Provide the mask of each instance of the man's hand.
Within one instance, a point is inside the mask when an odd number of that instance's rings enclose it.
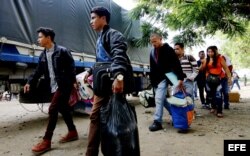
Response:
[[[24,87],[24,93],[26,93],[30,91],[30,85],[28,84],[27,83]]]
[[[232,85],[232,79],[230,78],[228,78],[228,84],[229,86]]]
[[[88,73],[90,72],[86,72],[86,74],[85,74],[83,79],[84,83],[87,83],[88,82],[88,78],[90,74]]]
[[[123,93],[124,83],[124,81],[123,80],[119,81],[120,80],[115,79],[112,85],[112,89],[113,93]]]

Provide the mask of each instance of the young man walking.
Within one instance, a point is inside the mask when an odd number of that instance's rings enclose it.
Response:
[[[90,25],[99,35],[97,42],[96,49],[96,62],[107,62],[111,63],[111,74],[114,79],[113,84],[106,90],[112,90],[113,93],[121,93],[123,94],[128,93],[128,86],[131,85],[127,83],[128,81],[129,75],[132,75],[132,67],[129,58],[126,52],[127,50],[127,44],[123,35],[118,31],[113,29],[108,25],[110,20],[110,13],[107,9],[103,7],[98,6],[91,9],[91,16]],[[88,143],[87,147],[86,156],[98,156],[99,150],[99,145],[101,141],[100,132],[100,110],[101,106],[107,103],[110,99],[110,95],[100,96],[95,95],[92,110],[90,117],[90,125],[88,139]],[[86,79],[92,70],[90,69],[84,78]]]
[[[194,100],[193,91],[194,84],[193,84],[195,79],[198,74],[198,68],[196,59],[191,55],[187,55],[185,54],[184,45],[183,43],[175,43],[174,49],[177,56],[178,56],[181,66],[182,69],[185,76],[185,78],[183,83],[185,90],[184,88],[185,93],[191,97]],[[188,131],[188,129],[181,129],[177,132],[182,133],[187,133]]]
[[[36,145],[32,149],[33,153],[40,154],[45,152],[51,149],[51,142],[58,118],[58,112],[60,112],[68,128],[68,133],[58,142],[63,143],[70,141],[77,140],[78,138],[78,134],[71,115],[70,112],[70,108],[68,104],[70,95],[73,85],[75,81],[75,68],[74,61],[71,54],[69,50],[64,47],[58,45],[54,42],[55,32],[50,28],[44,28],[42,27],[37,30],[38,36],[38,42],[40,46],[45,48],[41,54],[39,60],[37,68],[29,78],[27,83],[24,87],[24,93],[29,92],[31,87],[36,85],[40,77],[44,76],[47,86],[51,92],[52,96],[52,100],[49,109],[49,120],[45,134],[42,141]]]

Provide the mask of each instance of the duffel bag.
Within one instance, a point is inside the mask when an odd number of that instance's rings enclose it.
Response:
[[[191,104],[184,107],[181,107],[173,105],[171,105],[171,109],[173,124],[175,128],[180,129],[184,129],[184,130],[189,128],[193,120],[194,114],[194,106],[195,105]]]

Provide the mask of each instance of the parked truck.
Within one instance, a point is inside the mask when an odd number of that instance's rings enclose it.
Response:
[[[97,33],[90,28],[90,11],[92,7],[97,5],[107,7],[111,13],[111,19],[110,23],[111,27],[120,31],[124,34],[128,42],[128,54],[132,62],[132,63],[136,85],[135,93],[143,89],[149,84],[147,74],[149,71],[149,48],[136,48],[131,46],[130,42],[132,39],[140,36],[140,22],[132,20],[129,17],[128,11],[124,9],[111,0],[29,0],[1,0],[0,11],[0,87],[1,91],[10,91],[15,94],[17,94],[21,86],[25,83],[27,78],[37,65],[39,55],[44,48],[37,46],[37,38],[36,29],[41,26],[50,27],[54,29],[56,34],[55,41],[59,44],[71,49],[75,62],[77,73],[83,72],[86,68],[90,68],[95,62],[95,48],[97,37]]]

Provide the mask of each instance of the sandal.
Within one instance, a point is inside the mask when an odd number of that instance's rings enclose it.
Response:
[[[222,113],[218,113],[217,116],[219,118],[223,118],[223,114]]]

